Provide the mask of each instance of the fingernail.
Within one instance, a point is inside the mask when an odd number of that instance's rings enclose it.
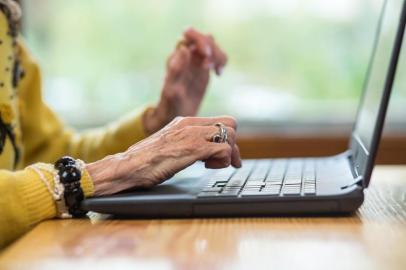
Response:
[[[223,68],[222,66],[218,68],[218,74],[219,76],[222,75],[222,74],[224,70],[224,66]]]
[[[203,63],[203,67],[208,70],[212,69],[214,68],[214,64],[207,59],[205,59]]]
[[[206,56],[211,57],[212,55],[212,51],[210,46],[206,46]]]

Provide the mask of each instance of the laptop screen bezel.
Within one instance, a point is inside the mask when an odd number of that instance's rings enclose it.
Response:
[[[388,70],[387,73],[382,98],[379,107],[377,119],[372,138],[370,150],[365,146],[356,132],[356,123],[354,124],[350,141],[351,159],[354,173],[356,177],[361,176],[363,180],[362,182],[364,187],[368,187],[376,157],[377,152],[383,129],[388,105],[393,84],[395,78],[399,55],[402,47],[402,43],[405,29],[406,17],[406,1],[403,1],[403,3],[396,35]],[[379,21],[372,54],[369,64],[367,75],[364,83],[364,87],[357,114],[357,123],[363,105],[365,94],[367,90],[368,81],[370,77],[370,72],[373,64],[379,38],[381,25],[384,17],[385,7],[390,0],[386,0],[384,3]]]

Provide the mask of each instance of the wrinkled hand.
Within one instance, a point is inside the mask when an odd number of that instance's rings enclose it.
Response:
[[[183,32],[183,38],[178,44],[175,50],[169,58],[167,62],[167,72],[159,103],[155,109],[147,113],[144,117],[144,126],[147,134],[152,134],[168,123],[177,116],[196,116],[209,82],[210,72],[212,70],[220,76],[227,61],[227,57],[224,52],[220,49],[211,35],[205,35],[191,28]]]
[[[111,194],[127,189],[141,187],[151,187],[161,183],[167,179],[171,178],[174,174],[200,160],[205,162],[206,168],[222,168],[227,167],[231,164],[235,167],[241,167],[241,162],[239,150],[236,144],[236,123],[234,119],[230,117],[200,118],[198,117],[177,117],[170,123],[160,131],[129,148],[126,152],[106,157],[105,159],[89,164],[86,167],[94,182],[95,194],[97,196]],[[219,128],[213,125],[220,122],[226,126],[228,134],[228,143],[215,143],[211,141],[212,137],[219,132]]]

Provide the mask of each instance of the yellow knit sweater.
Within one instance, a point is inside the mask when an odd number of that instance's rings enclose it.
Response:
[[[5,129],[0,130],[0,134],[7,135],[0,153],[0,249],[21,235],[39,222],[56,216],[56,210],[54,202],[46,187],[34,170],[25,167],[36,162],[44,162],[50,165],[63,155],[69,155],[87,162],[102,158],[106,155],[123,151],[131,145],[145,137],[139,114],[134,113],[103,129],[88,131],[80,135],[65,127],[56,116],[44,103],[41,96],[41,75],[37,64],[28,53],[21,40],[13,43],[13,38],[9,35],[10,28],[6,17],[0,10],[0,116],[3,123],[13,135],[14,139],[3,131]],[[93,196],[93,184],[89,174],[85,172],[81,181],[86,196]],[[19,81],[17,85],[12,82],[16,61],[20,61],[22,69],[25,74]],[[44,174],[53,186],[52,176],[44,170]],[[20,153],[17,161],[16,152]]]

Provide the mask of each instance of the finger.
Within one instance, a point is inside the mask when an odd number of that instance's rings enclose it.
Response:
[[[230,157],[221,157],[215,156],[205,161],[205,166],[208,168],[213,168],[213,169],[226,167],[231,164],[237,168],[241,167],[241,162],[240,153],[238,147],[235,142],[236,142],[236,134],[234,129],[229,127],[225,127],[227,131],[228,137],[226,143],[230,144],[231,150]],[[204,127],[206,134],[206,140],[214,144],[219,144],[213,142],[213,137],[219,133],[219,127],[213,126]]]
[[[168,76],[169,74],[171,79],[177,80],[182,73],[186,70],[189,64],[190,60],[191,57],[190,52],[186,47],[182,46],[177,49],[174,52],[170,58],[169,58],[167,67],[168,71]]]
[[[213,57],[212,57],[214,64],[215,71],[218,76],[222,74],[225,64],[226,66],[227,61],[227,57],[226,55],[220,48],[216,43],[213,37],[211,35],[208,37],[213,53]]]
[[[217,159],[212,159],[204,161],[205,165],[205,168],[212,169],[218,169],[225,168],[229,166],[230,166],[230,164],[228,160],[224,159],[221,160]]]
[[[216,126],[208,126],[206,127],[202,127],[205,133],[205,137],[206,141],[214,143],[213,141],[213,137],[218,134],[219,134],[220,130],[220,128]],[[236,140],[236,133],[234,129],[230,127],[225,126],[225,127],[227,134],[227,143],[232,147],[234,147]]]
[[[195,140],[203,139],[204,141],[209,143],[212,144],[223,144],[219,143],[213,142],[213,138],[214,136],[219,134],[221,129],[217,126],[211,125],[213,126],[188,126],[181,129],[180,131],[188,134],[188,136],[192,136]],[[227,141],[223,143],[227,143],[228,144],[233,148],[236,142],[236,133],[234,129],[230,127],[225,126],[226,131],[227,135]]]
[[[234,146],[232,150],[231,159],[231,165],[236,168],[241,168],[242,164],[241,159],[240,152],[239,148],[237,144],[234,144]]]
[[[188,28],[183,34],[183,35],[185,39],[185,43],[189,45],[193,45],[192,44],[196,46],[196,51],[202,56],[210,59],[212,57],[213,53],[210,42],[206,35],[203,34],[197,31],[193,28]]]
[[[235,144],[232,150],[231,154],[230,159],[226,158],[221,159],[213,157],[207,160],[204,160],[205,166],[206,168],[215,169],[223,168],[229,166],[230,164],[234,167],[237,168],[241,168],[242,164],[240,154],[239,147]]]
[[[218,117],[186,117],[178,118],[174,121],[177,121],[179,125],[184,126],[192,125],[195,126],[199,125],[202,126],[211,126],[216,124],[217,123],[221,123],[228,127],[235,129],[233,130],[237,130],[237,123],[236,119],[230,116],[220,116]]]
[[[224,144],[209,144],[206,148],[209,154],[205,156],[204,160],[206,168],[211,168],[215,169],[228,167],[231,163],[231,157],[232,149],[230,145],[226,144],[222,143]]]

